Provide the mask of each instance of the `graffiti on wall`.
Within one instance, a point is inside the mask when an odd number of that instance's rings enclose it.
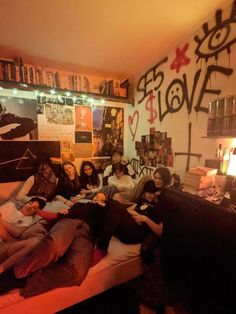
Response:
[[[186,110],[190,114],[194,108],[195,112],[201,112],[208,113],[208,109],[203,103],[203,99],[206,94],[221,95],[221,89],[216,89],[209,87],[211,78],[214,75],[225,76],[229,77],[234,73],[229,63],[228,67],[212,64],[207,65],[205,69],[197,69],[194,74],[193,83],[189,82],[186,72],[181,77],[175,78],[166,85],[166,89],[164,89],[163,84],[165,76],[162,66],[168,63],[168,57],[165,57],[141,76],[137,84],[138,102],[140,105],[146,98],[146,103],[152,99],[152,109],[148,118],[150,125],[153,120],[152,116],[154,108],[157,112],[160,123],[165,118],[167,114],[178,112],[185,106]],[[236,0],[232,8],[231,13],[229,18],[222,20],[222,10],[217,10],[215,17],[215,26],[210,29],[206,22],[203,26],[204,35],[201,39],[197,36],[193,37],[197,45],[195,52],[197,59],[197,63],[201,58],[207,62],[210,57],[217,59],[219,54],[226,50],[229,55],[231,46],[236,42],[235,33],[236,11]],[[176,57],[172,63],[173,68],[178,73],[183,64],[187,65],[190,64],[190,59],[186,54],[189,45],[186,44],[182,49],[177,48],[176,53]]]

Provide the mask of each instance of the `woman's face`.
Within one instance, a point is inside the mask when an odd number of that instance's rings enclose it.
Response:
[[[75,173],[75,167],[73,165],[67,164],[63,166],[63,168],[68,177],[73,176]]]
[[[48,179],[50,177],[52,170],[50,166],[51,165],[46,164],[42,164],[39,169],[39,171],[45,179]]]
[[[112,156],[112,162],[114,163],[121,162],[122,156],[120,154],[116,153],[115,152]]]
[[[114,174],[115,174],[115,176],[119,179],[124,175],[124,171],[116,170]]]
[[[144,197],[145,200],[151,203],[155,201],[155,193],[145,192]]]
[[[91,176],[93,171],[91,167],[89,165],[85,165],[84,168],[84,172],[87,176]]]
[[[154,183],[157,188],[159,188],[163,187],[163,181],[158,171],[156,172],[155,173],[153,177]]]

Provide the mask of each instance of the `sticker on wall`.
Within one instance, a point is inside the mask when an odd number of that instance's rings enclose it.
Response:
[[[124,124],[124,112],[123,108],[113,107],[105,107],[103,108],[97,108],[93,110],[93,153],[95,157],[104,156],[110,156],[113,150],[117,149],[123,152],[123,146]]]
[[[16,141],[33,140],[37,140],[38,136],[37,129],[37,124],[36,101],[32,99],[21,98],[15,97],[8,97],[0,96],[0,140],[12,140]]]
[[[92,111],[91,107],[81,106],[76,106],[75,109],[75,130],[78,131],[92,131]]]
[[[51,157],[60,158],[60,142],[55,141],[51,142],[45,141],[46,142],[36,141],[0,141],[0,149],[1,153],[0,158],[0,182],[24,181],[25,180],[36,171],[35,166],[35,161],[43,156],[47,156]]]
[[[78,144],[74,144],[73,147],[74,154],[75,158],[90,158],[92,157],[93,149],[92,143],[80,143]]]

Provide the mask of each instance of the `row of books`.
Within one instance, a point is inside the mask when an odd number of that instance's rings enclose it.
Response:
[[[128,98],[128,88],[129,84],[122,84],[125,83],[118,80],[84,75],[72,72],[68,72],[54,69],[41,67],[28,64],[24,64],[22,58],[17,58],[13,60],[0,59],[0,80],[4,81],[17,82],[24,84],[42,86],[46,86],[52,88],[63,89],[73,91],[78,91],[88,93],[93,93],[108,96],[112,96]]]
[[[214,186],[215,182],[215,176],[217,173],[217,169],[206,167],[197,167],[191,169],[185,174],[184,181],[184,186],[185,190],[195,190],[196,192],[199,190],[209,188]]]

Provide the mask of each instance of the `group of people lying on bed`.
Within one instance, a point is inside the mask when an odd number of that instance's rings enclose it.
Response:
[[[106,171],[108,184],[101,188],[94,165],[89,161],[83,162],[79,178],[75,165],[69,161],[62,163],[62,177],[57,180],[48,162],[41,163],[36,174],[27,180],[17,196],[17,200],[27,202],[18,209],[14,203],[8,202],[0,207],[0,274],[13,266],[16,278],[26,278],[26,283],[20,291],[21,296],[28,297],[42,293],[58,287],[80,285],[85,278],[90,267],[99,262],[107,253],[110,240],[113,235],[117,236],[122,242],[130,244],[141,243],[141,251],[144,261],[154,247],[159,244],[162,233],[164,208],[161,203],[162,188],[170,184],[171,175],[168,169],[164,167],[158,168],[154,171],[153,176],[145,176],[135,185],[133,180],[129,173],[133,175],[131,170],[122,163],[113,161],[113,165]],[[57,214],[43,210],[46,201],[52,201],[53,199],[61,201],[62,206]],[[48,224],[35,223],[35,214],[45,219]],[[160,305],[165,304],[167,300],[159,300]],[[80,200],[86,199],[89,201],[85,203]]]

